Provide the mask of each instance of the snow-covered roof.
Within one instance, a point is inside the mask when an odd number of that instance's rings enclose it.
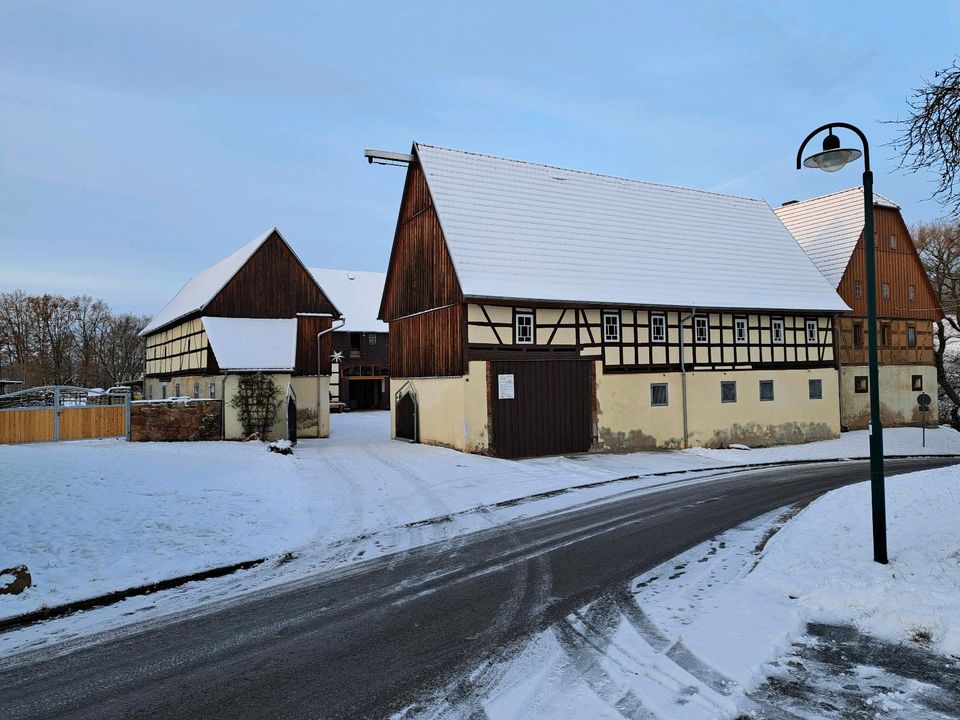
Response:
[[[686,307],[840,311],[849,310],[763,201],[650,183],[417,144],[414,149],[422,165],[464,296],[478,297]]]
[[[774,211],[823,275],[834,287],[838,287],[864,226],[864,202],[862,186],[782,206]],[[898,205],[881,195],[874,193],[874,206],[899,209]]]
[[[320,286],[326,296],[338,309],[346,321],[342,331],[365,332],[388,332],[388,325],[377,319],[386,276],[383,272],[352,271],[318,268],[308,268],[310,272]]]
[[[202,317],[202,323],[221,370],[242,371],[262,370],[267,371],[291,371],[295,364],[297,336],[297,319],[258,319],[248,318]]]
[[[157,313],[139,335],[144,336],[181,318],[203,309],[220,291],[269,237],[278,230],[274,227],[245,245],[234,253],[190,279],[181,289],[174,298]]]

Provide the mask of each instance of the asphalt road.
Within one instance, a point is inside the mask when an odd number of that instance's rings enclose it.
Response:
[[[346,570],[247,596],[215,612],[108,636],[102,641],[58,657],[40,651],[0,670],[0,718],[382,718],[516,642],[685,549],[757,515],[869,477],[867,462],[756,469],[701,484],[682,486],[521,521],[350,566]],[[888,475],[956,463],[956,459],[887,460]]]

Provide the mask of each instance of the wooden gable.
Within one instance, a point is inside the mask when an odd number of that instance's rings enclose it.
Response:
[[[202,309],[203,315],[229,317],[266,318],[293,318],[299,313],[329,313],[336,317],[340,317],[334,306],[324,294],[314,279],[287,244],[277,232],[273,232],[208,304]]]
[[[463,296],[423,170],[419,163],[413,162],[408,168],[379,317],[387,322],[418,313],[463,302]]]
[[[908,230],[899,211],[892,208],[874,207],[874,221],[876,236],[876,292],[878,317],[921,319],[933,322],[943,317],[943,312]],[[865,277],[865,240],[861,233],[837,289],[838,293],[852,309],[855,316],[867,316]],[[890,299],[884,299],[882,295],[883,282],[890,285]],[[914,299],[910,300],[907,289],[911,284],[914,288]],[[861,283],[861,298],[856,296],[856,281]],[[890,240],[891,236],[896,238],[896,247],[892,249]]]

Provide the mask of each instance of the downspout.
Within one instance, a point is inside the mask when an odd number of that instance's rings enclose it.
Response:
[[[316,341],[317,343],[317,376],[316,380],[317,388],[316,411],[317,417],[317,438],[321,438],[320,415],[321,400],[320,371],[320,366],[321,358],[320,349],[321,337],[325,335],[341,328],[345,325],[346,319],[342,317],[330,326],[332,327],[320,331],[317,335]],[[339,321],[339,325],[334,324]]]
[[[691,308],[690,314],[686,316],[680,316],[680,359],[682,382],[682,405],[683,427],[683,446],[685,449],[689,447],[688,436],[688,413],[687,390],[687,378],[685,364],[685,323],[694,316],[696,312],[696,308]]]

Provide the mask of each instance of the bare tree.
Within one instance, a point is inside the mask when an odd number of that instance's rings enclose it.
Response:
[[[145,346],[143,340],[137,334],[149,321],[149,317],[129,314],[110,315],[102,325],[97,343],[99,363],[102,374],[102,383],[105,387],[140,377],[144,370],[145,362]]]
[[[951,217],[960,217],[960,134],[960,67],[956,59],[952,65],[936,72],[932,81],[924,80],[924,85],[913,92],[908,102],[909,114],[905,119],[893,121],[901,127],[901,134],[889,144],[901,155],[901,167],[912,171],[925,170],[933,171],[938,176],[938,188],[932,195],[939,200],[947,210]]]
[[[936,322],[935,360],[937,369],[940,401],[940,414],[942,419],[949,419],[954,428],[960,430],[960,359],[956,348],[960,343],[960,223],[942,220],[915,226],[912,231],[915,243],[945,314],[945,318]]]

